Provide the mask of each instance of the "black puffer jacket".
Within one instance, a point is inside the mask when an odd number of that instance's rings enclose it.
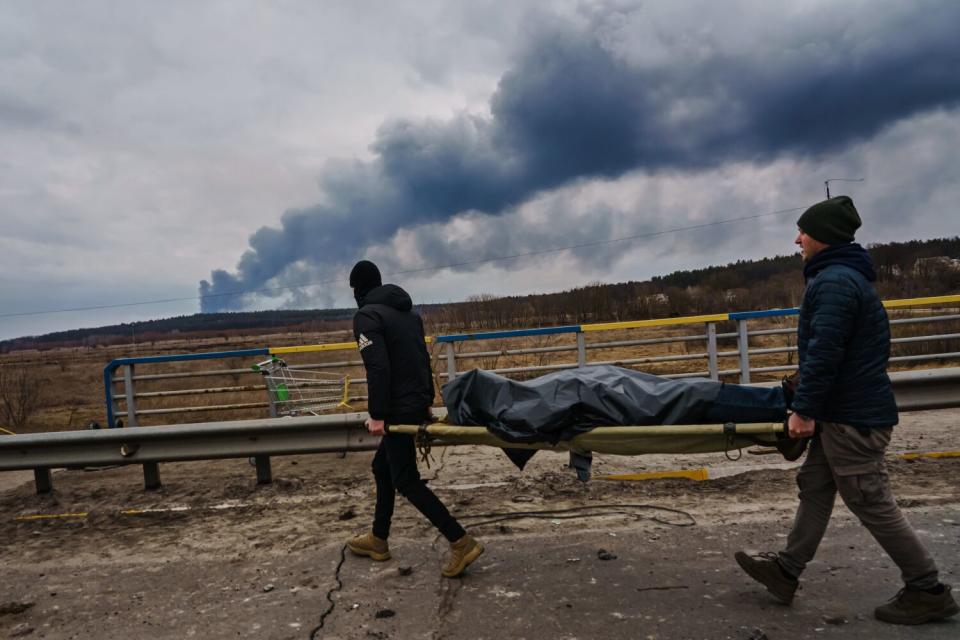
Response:
[[[798,340],[801,381],[791,406],[796,413],[819,420],[842,423],[861,428],[888,427],[898,423],[897,409],[886,369],[890,353],[890,333],[887,315],[872,284],[876,278],[870,255],[857,243],[830,246],[814,256],[803,268],[807,285],[799,315]]]
[[[420,422],[425,419],[434,397],[434,388],[429,355],[425,347],[425,337],[421,317],[412,311],[411,297],[400,287],[388,284],[370,290],[358,301],[360,308],[354,317],[354,333],[367,373],[369,415],[373,418],[394,423]]]

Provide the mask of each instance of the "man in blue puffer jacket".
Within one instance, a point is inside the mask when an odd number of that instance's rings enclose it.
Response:
[[[886,369],[890,352],[890,335],[888,318],[872,283],[876,278],[871,258],[860,245],[852,242],[861,222],[851,198],[839,195],[810,207],[798,220],[799,233],[795,241],[801,248],[806,286],[798,323],[800,382],[790,405],[793,411],[788,423],[791,438],[812,437],[809,453],[797,476],[800,504],[784,551],[752,557],[742,551],[734,555],[742,568],[785,604],[792,602],[800,574],[812,559],[828,525],[837,493],[899,567],[906,586],[888,603],[875,609],[877,619],[898,624],[918,624],[951,616],[960,611],[949,586],[940,583],[934,561],[898,507],[890,489],[883,459],[894,426],[898,421],[897,408]]]

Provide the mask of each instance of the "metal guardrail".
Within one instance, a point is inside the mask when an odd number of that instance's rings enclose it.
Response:
[[[166,462],[253,457],[256,465],[258,482],[262,484],[271,482],[270,456],[369,450],[375,449],[380,439],[369,434],[363,426],[367,414],[351,413],[336,415],[173,425],[122,429],[57,432],[11,436],[0,439],[0,471],[34,469],[37,493],[48,493],[52,488],[50,469],[139,464],[143,465],[145,489],[160,488],[159,462]]]
[[[145,488],[152,489],[160,486],[159,463],[163,462],[253,457],[256,463],[258,483],[271,482],[270,456],[368,450],[376,449],[379,439],[368,434],[363,425],[368,414],[356,412],[346,414],[116,429],[24,434],[0,437],[0,471],[33,469],[38,494],[52,490],[51,468],[61,468],[139,464],[143,466]],[[960,367],[921,371],[896,372],[890,375],[900,411],[960,407]],[[445,415],[444,409],[436,409],[435,413],[439,418]]]
[[[793,345],[767,347],[750,345],[750,341],[795,334],[795,327],[750,329],[748,323],[795,316],[800,310],[791,308],[634,321],[575,325],[504,331],[455,334],[426,339],[440,347],[445,368],[436,373],[438,379],[447,379],[458,374],[458,363],[510,358],[565,353],[576,353],[576,361],[486,368],[507,376],[541,373],[595,364],[613,364],[623,366],[650,365],[660,366],[666,363],[703,362],[707,367],[694,371],[664,373],[665,378],[707,377],[711,379],[732,378],[742,384],[748,384],[755,375],[790,371],[796,367],[791,362],[757,367],[756,359],[783,354],[788,358],[797,350]],[[247,364],[263,356],[329,352],[338,353],[355,351],[355,342],[116,359],[103,370],[108,427],[116,427],[118,418],[125,418],[127,426],[138,426],[142,417],[196,413],[270,409],[264,386],[239,381],[240,376],[258,375],[248,367],[225,369],[141,374],[137,367],[166,363],[215,360],[240,360]],[[946,305],[960,305],[960,295],[885,301],[887,309],[924,308],[924,316],[892,319],[891,326],[960,321],[960,313],[928,315],[925,308]],[[693,353],[654,355],[619,359],[589,358],[590,354],[612,349],[673,344],[704,344],[703,350]],[[464,352],[463,345],[486,341],[506,341],[528,337],[546,337],[571,334],[576,340],[569,344]],[[625,340],[592,341],[587,339],[614,331],[634,331],[692,326],[700,329],[685,335]],[[234,384],[139,392],[138,385],[228,375],[236,380]],[[174,407],[140,408],[137,401],[153,402],[161,398],[214,397],[222,394],[242,394],[243,401],[194,404]],[[360,358],[290,365],[290,369],[332,369],[341,371],[362,366]],[[892,340],[893,345],[956,340],[960,346],[960,333],[935,332],[928,335],[897,337]],[[891,363],[960,359],[960,350],[954,349],[941,352],[891,357]],[[366,384],[362,376],[351,376],[354,387]],[[722,323],[733,324],[735,331],[719,332]],[[723,350],[717,345],[732,341],[734,347]],[[114,385],[123,385],[120,394],[114,394]],[[365,400],[364,395],[350,396],[353,401]],[[734,361],[737,365],[721,367],[722,362]],[[248,394],[259,394],[259,398],[251,399]]]

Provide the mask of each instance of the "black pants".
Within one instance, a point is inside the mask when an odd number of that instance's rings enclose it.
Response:
[[[414,436],[404,434],[387,434],[382,438],[372,463],[372,467],[377,489],[373,534],[382,539],[388,539],[395,501],[395,491],[399,492],[431,522],[449,542],[453,542],[465,535],[465,531],[433,492],[429,489],[421,478],[417,466]]]

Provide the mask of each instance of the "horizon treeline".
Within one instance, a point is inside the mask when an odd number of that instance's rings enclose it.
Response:
[[[796,254],[674,272],[645,281],[608,284],[597,283],[560,292],[517,296],[476,295],[463,302],[418,305],[430,334],[631,320],[798,306],[804,287],[800,256]],[[354,308],[317,310],[279,310],[187,315],[155,320],[57,332],[39,336],[24,337],[0,342],[0,353],[24,349],[107,345],[129,341],[133,333],[141,342],[171,338],[222,337],[283,332],[317,333],[349,330]],[[877,268],[877,290],[883,299],[908,298],[960,293],[960,237],[877,244],[867,247]]]

